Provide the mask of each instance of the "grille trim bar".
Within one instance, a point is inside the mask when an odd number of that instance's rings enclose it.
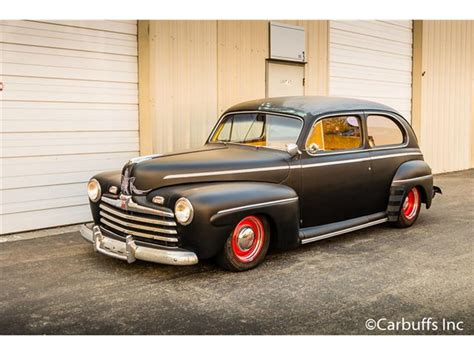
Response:
[[[116,218],[110,215],[103,211],[100,211],[100,215],[105,218],[111,221],[119,224],[123,226],[128,227],[144,230],[154,232],[166,234],[177,234],[176,230],[170,229],[166,229],[144,225],[132,223],[133,222],[124,221]]]
[[[124,210],[132,211],[147,214],[157,215],[160,216],[174,218],[174,213],[155,209],[139,205],[132,200],[131,196],[121,195],[119,199],[113,199],[103,196],[102,196],[101,200],[106,203],[118,208]],[[123,204],[124,208],[121,208]]]
[[[120,212],[113,209],[109,207],[105,204],[102,203],[99,205],[100,209],[101,209],[116,216],[126,219],[152,224],[155,224],[167,226],[176,226],[176,222],[172,221],[167,221],[157,220],[149,218],[135,216]]]
[[[169,242],[172,242],[177,243],[178,239],[174,237],[170,237],[160,236],[142,232],[129,230],[129,229],[124,228],[113,223],[104,218],[100,218],[100,222],[105,224],[112,228],[121,232],[124,233],[134,236],[138,236],[151,239]]]

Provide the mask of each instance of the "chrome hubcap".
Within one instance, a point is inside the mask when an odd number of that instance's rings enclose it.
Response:
[[[238,247],[242,250],[244,251],[250,249],[253,243],[255,235],[252,229],[248,227],[244,227],[239,233],[237,239]]]

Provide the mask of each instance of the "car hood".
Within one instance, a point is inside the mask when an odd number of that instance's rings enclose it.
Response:
[[[130,160],[123,168],[121,185],[122,193],[145,194],[152,190],[160,187],[188,183],[224,181],[258,181],[280,183],[289,175],[289,154],[285,152],[266,148],[229,144],[209,144],[199,149],[158,156],[148,156]]]

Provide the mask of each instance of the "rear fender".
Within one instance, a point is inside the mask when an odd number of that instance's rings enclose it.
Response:
[[[422,202],[426,204],[426,209],[430,208],[433,196],[433,177],[430,168],[426,162],[422,160],[411,160],[400,165],[395,174],[392,181],[387,211],[389,221],[396,221],[398,218],[402,203],[402,199],[406,192],[416,186],[420,187]]]

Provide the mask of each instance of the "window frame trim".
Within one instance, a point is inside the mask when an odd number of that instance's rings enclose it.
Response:
[[[329,155],[344,154],[354,153],[363,151],[367,149],[366,145],[365,122],[364,124],[365,116],[365,111],[342,111],[344,112],[325,114],[327,115],[322,115],[316,118],[312,124],[310,129],[306,137],[304,145],[304,150],[308,155],[312,157]],[[316,124],[324,119],[337,117],[344,116],[351,116],[359,116],[361,133],[362,143],[360,147],[356,149],[341,150],[335,151],[326,151],[322,150],[317,152],[313,154],[307,150],[307,144]]]
[[[366,152],[382,151],[384,150],[404,148],[410,144],[410,136],[404,124],[410,124],[404,118],[393,113],[385,111],[373,110],[357,110],[355,111],[348,111],[334,112],[318,116],[314,121],[304,143],[304,147],[302,150],[311,157],[346,154]],[[380,148],[371,147],[367,147],[365,142],[362,148],[355,150],[343,150],[335,152],[326,152],[322,151],[318,153],[314,154],[309,153],[306,149],[307,142],[315,124],[320,120],[330,117],[336,117],[342,115],[362,115],[364,121],[363,130],[364,142],[368,139],[367,132],[367,116],[373,114],[387,116],[397,121],[403,129],[404,137],[406,137],[406,142],[400,145],[384,146]]]
[[[205,144],[231,144],[236,145],[249,146],[248,144],[231,142],[212,142],[211,140],[215,132],[221,123],[226,117],[230,115],[243,114],[259,114],[259,113],[267,115],[267,114],[295,119],[299,119],[302,124],[295,144],[297,144],[301,138],[305,129],[305,121],[302,117],[295,115],[284,113],[276,112],[261,110],[247,110],[243,111],[233,111],[227,112],[221,116],[215,125],[207,139]],[[286,150],[264,146],[260,147],[262,148],[276,150],[281,152]]]
[[[379,116],[386,117],[392,120],[400,130],[402,134],[403,138],[403,142],[399,144],[381,145],[380,146],[368,147],[368,150],[373,151],[390,149],[394,149],[406,147],[409,145],[409,139],[410,141],[409,135],[405,126],[403,122],[396,116],[389,113],[376,111],[365,111],[364,113],[365,117],[365,121],[367,141],[368,142],[369,133],[368,120],[368,116]]]

